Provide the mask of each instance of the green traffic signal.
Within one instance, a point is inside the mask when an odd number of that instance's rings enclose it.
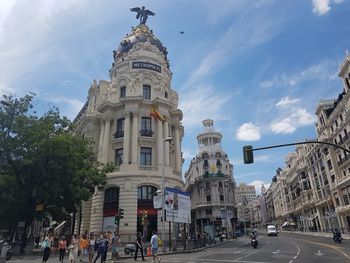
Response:
[[[243,147],[243,158],[244,164],[250,164],[254,162],[253,151],[253,147],[250,145],[248,145]]]
[[[119,225],[120,218],[118,217],[120,216],[115,216],[115,224]]]

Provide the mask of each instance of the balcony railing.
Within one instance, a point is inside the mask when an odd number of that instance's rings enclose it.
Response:
[[[117,131],[114,133],[114,137],[115,139],[118,138],[124,137],[124,132],[122,129],[121,131]]]
[[[143,136],[148,137],[152,137],[153,133],[153,131],[151,130],[140,130],[140,135]]]

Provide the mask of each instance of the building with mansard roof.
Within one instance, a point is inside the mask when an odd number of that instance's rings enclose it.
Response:
[[[97,189],[89,201],[82,204],[81,212],[77,215],[75,231],[80,233],[89,232],[99,233],[103,231],[114,231],[118,226],[122,241],[134,241],[135,233],[141,231],[148,241],[153,230],[161,231],[161,212],[153,208],[153,198],[162,187],[163,163],[164,167],[165,186],[180,189],[184,187],[181,172],[183,162],[181,148],[181,143],[184,133],[184,129],[181,122],[183,116],[178,107],[178,94],[171,86],[172,75],[167,57],[167,50],[149,27],[144,24],[139,24],[121,40],[119,45],[113,53],[113,62],[109,72],[110,80],[93,81],[89,89],[87,101],[75,120],[78,132],[90,138],[95,142],[94,150],[99,161],[103,163],[111,162],[115,163],[116,169],[107,175],[107,184],[101,192]],[[123,218],[116,224],[119,208],[124,210]],[[171,143],[165,139],[169,138],[173,139]]]

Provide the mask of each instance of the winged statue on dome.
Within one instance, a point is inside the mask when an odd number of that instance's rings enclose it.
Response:
[[[153,16],[156,14],[151,11],[147,9],[145,9],[145,6],[142,6],[142,8],[137,7],[131,8],[130,7],[130,11],[135,12],[137,12],[136,18],[139,19],[140,19],[140,24],[145,24],[148,17],[149,16]]]

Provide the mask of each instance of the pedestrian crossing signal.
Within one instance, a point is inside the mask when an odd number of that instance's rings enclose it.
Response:
[[[118,217],[120,216],[115,216],[115,224],[119,225],[120,218]]]

